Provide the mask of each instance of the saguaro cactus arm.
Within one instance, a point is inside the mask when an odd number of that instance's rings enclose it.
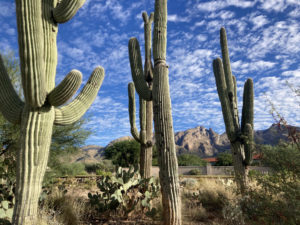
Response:
[[[60,108],[56,108],[55,111],[55,118],[54,123],[57,125],[66,125],[71,124],[77,121],[88,109],[96,97],[104,78],[104,70],[103,68],[99,66],[94,70],[87,83],[84,87],[80,93],[72,102],[67,105]]]
[[[5,118],[10,122],[15,124],[20,122],[22,110],[24,106],[24,104],[19,97],[13,87],[4,65],[2,58],[0,54],[0,110]]]
[[[253,119],[254,111],[253,113],[254,105],[254,95],[253,84],[253,80],[249,78],[245,83],[244,87],[243,100],[242,116],[241,127],[241,131],[244,132],[245,127],[247,123],[251,125],[252,129],[253,127]]]
[[[47,97],[48,97],[48,102],[53,106],[60,106],[67,102],[76,92],[79,88],[82,80],[82,75],[80,71],[76,70],[72,70],[57,87],[54,88]]]
[[[227,40],[226,31],[224,27],[223,26],[220,30],[220,40],[221,48],[222,52],[223,66],[226,82],[228,93],[230,93],[234,94],[234,89],[232,75],[230,63],[229,53],[228,49]]]
[[[68,21],[74,17],[78,10],[78,9],[82,7],[82,6],[85,2],[85,0],[62,0],[53,10],[53,16],[54,20],[58,23],[64,23]]]
[[[152,40],[151,31],[151,27],[154,17],[154,13],[152,12],[148,18],[147,12],[143,12],[142,15],[144,22],[144,30],[145,48],[145,55],[144,74],[145,78],[148,84],[150,89],[151,89],[153,77],[153,67],[151,59],[151,38]]]
[[[253,83],[252,79],[248,79],[245,83],[244,87],[243,100],[242,118],[241,127],[242,134],[244,138],[245,164],[246,165],[250,165],[252,158],[254,142],[253,128],[254,106],[254,96]]]
[[[43,50],[44,52],[44,45],[43,32],[42,20],[39,18],[42,18],[42,1],[30,0],[16,0],[16,6],[17,24],[18,32],[19,54],[21,59],[20,64],[22,80],[22,85],[25,99],[26,103],[34,107],[40,107],[43,105],[46,98],[45,75],[45,68]]]
[[[236,88],[235,86],[236,84],[232,74],[230,63],[229,53],[227,41],[226,31],[224,27],[223,26],[220,30],[220,44],[221,44],[223,67],[226,81],[227,91],[229,99],[231,106],[231,111],[233,119],[233,123],[235,128],[235,132],[238,132],[240,128],[239,122],[239,118],[237,105],[237,101]]]
[[[138,40],[135,38],[131,38],[129,41],[129,46],[128,44],[129,50],[129,55],[132,77],[135,84],[136,90],[141,98],[142,98],[147,101],[153,100],[152,99],[152,91],[150,90],[144,77],[143,69],[142,65],[142,61],[140,52],[140,48]]]
[[[129,117],[131,129],[131,133],[134,138],[137,142],[140,142],[140,136],[135,123],[136,118],[135,113],[136,115],[135,97],[135,88],[133,83],[132,82],[128,84],[128,90],[129,108]]]
[[[222,59],[218,58],[213,61],[213,69],[215,77],[218,94],[221,104],[222,111],[227,134],[230,141],[234,141],[235,140],[237,136],[236,135],[234,126],[232,118],[231,107],[227,92],[227,87],[226,83],[225,76],[222,64]]]
[[[141,99],[139,100],[140,104],[139,119],[140,117],[140,135],[136,127],[135,122],[136,118],[135,113],[136,115],[135,96],[135,88],[133,83],[132,82],[128,84],[128,88],[129,108],[129,117],[131,129],[131,133],[135,140],[141,144],[145,145],[151,143],[147,143],[146,136],[146,101]]]

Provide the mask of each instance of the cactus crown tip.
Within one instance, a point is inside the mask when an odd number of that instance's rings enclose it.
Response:
[[[219,57],[218,57],[214,59],[213,62],[214,65],[220,63],[222,63],[222,59]]]

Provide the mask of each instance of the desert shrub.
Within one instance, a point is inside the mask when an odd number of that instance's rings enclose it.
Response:
[[[231,153],[227,153],[226,152],[218,154],[217,158],[217,162],[216,162],[215,166],[232,166],[233,164],[232,154]]]
[[[199,201],[192,199],[193,196],[189,197],[187,197],[184,201],[183,199],[183,204],[184,218],[185,216],[184,220],[187,221],[200,222],[198,221],[204,222],[208,220],[209,215],[207,211],[202,205]]]
[[[180,183],[181,185],[190,189],[197,188],[198,184],[198,181],[196,179],[188,178],[184,178]]]
[[[245,223],[243,212],[242,208],[240,204],[240,198],[237,198],[230,201],[223,207],[222,212],[223,219],[225,224],[236,225],[244,225]]]
[[[80,199],[76,199],[69,195],[67,195],[63,192],[59,191],[55,191],[46,197],[46,198],[43,205],[43,212],[47,212],[48,216],[50,216],[54,218],[59,222],[65,225],[79,225],[80,223],[81,218],[84,214],[85,210],[85,205],[84,200]]]
[[[153,145],[152,150],[152,166],[158,166],[158,153],[156,145]]]
[[[198,156],[197,155],[187,154],[183,154],[178,156],[178,165],[181,166],[204,166],[206,165],[206,161],[205,161]]]
[[[112,172],[108,171],[104,171],[100,169],[96,170],[96,175],[105,177],[107,176],[111,177],[109,176],[112,176]]]
[[[182,195],[182,199],[186,220],[202,221],[203,222],[209,220],[209,218],[218,216],[221,221],[223,219],[222,214],[223,211],[227,206],[231,202],[235,195],[232,189],[229,185],[228,187],[224,184],[219,181],[211,180],[201,180],[197,186],[185,185],[183,191]]]
[[[131,165],[138,166],[139,160],[140,149],[140,145],[137,141],[133,140],[128,140],[124,141],[121,141],[107,147],[104,152],[106,159],[112,160],[112,164],[122,167],[128,167]]]
[[[87,173],[85,169],[85,165],[82,163],[66,163],[62,164],[59,164],[57,167],[53,168],[54,172],[55,172],[56,176],[71,176],[82,175],[86,175]]]
[[[245,214],[251,220],[257,221],[258,223],[271,224],[287,224],[291,225],[300,223],[300,149],[294,144],[281,144],[274,147],[266,146],[262,149],[263,159],[262,157],[263,164],[271,168],[271,172],[266,175],[258,173],[253,175],[256,181],[257,186],[249,189],[246,197],[241,200],[241,204]]]
[[[91,173],[96,173],[97,170],[100,170],[104,172],[113,172],[115,168],[115,166],[113,165],[111,160],[102,160],[97,163],[87,164],[85,164],[85,168],[86,172]]]
[[[16,184],[16,174],[15,170],[16,158],[16,149],[11,146],[8,150],[8,151],[3,154],[0,154],[0,220],[1,218],[0,224],[4,224],[11,220],[13,212],[13,208],[15,201],[15,196],[14,192]]]
[[[201,175],[202,174],[201,170],[197,169],[193,169],[189,171],[188,174],[189,175]]]

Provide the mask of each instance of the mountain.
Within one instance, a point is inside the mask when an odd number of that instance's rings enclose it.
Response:
[[[177,154],[182,154],[187,153],[194,154],[198,155],[202,157],[209,157],[214,156],[219,153],[225,151],[230,150],[230,144],[228,139],[226,133],[220,135],[214,132],[211,128],[207,129],[199,125],[198,127],[175,133],[175,142],[176,146]],[[272,124],[268,129],[264,130],[258,130],[254,132],[254,138],[256,144],[263,144],[274,145],[278,144],[280,140],[284,141],[288,141],[288,130],[281,126],[281,127],[276,124]],[[294,128],[300,132],[300,127],[289,127]]]
[[[184,153],[195,154],[204,157],[216,155],[217,153],[225,151],[230,148],[229,142],[226,134],[220,135],[215,132],[211,129],[207,129],[199,125],[198,127],[175,133],[175,139],[176,149],[178,154],[186,154]]]
[[[207,129],[202,126],[197,127],[175,133],[175,141],[177,154],[183,154],[187,153],[191,154],[195,154],[201,157],[209,157],[216,156],[218,153],[230,150],[230,144],[228,139],[226,133],[220,135],[212,130],[211,128]],[[276,124],[272,124],[268,129],[264,130],[258,130],[254,132],[255,144],[263,144],[276,145],[281,140],[285,141],[288,140],[288,132],[286,128],[280,127]],[[89,145],[81,148],[79,154],[73,157],[72,161],[76,162],[95,163],[100,160],[103,156],[105,148],[117,142],[127,140],[131,140],[134,138],[127,136],[116,139],[112,141],[105,147],[94,145]],[[300,132],[300,128],[295,126],[295,128]]]
[[[77,154],[74,162],[92,163],[96,163],[103,157],[104,151],[105,148],[100,146],[94,145],[87,145],[89,146],[85,146],[80,149],[78,154]]]

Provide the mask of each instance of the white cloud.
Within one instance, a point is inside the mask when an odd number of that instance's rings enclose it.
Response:
[[[200,34],[196,36],[196,39],[201,42],[203,42],[207,40],[207,36],[202,34]]]
[[[9,17],[15,15],[15,10],[16,12],[15,5],[13,2],[4,2],[2,1],[0,5],[0,17]]]
[[[228,7],[233,6],[241,8],[247,8],[251,7],[255,5],[256,1],[234,0],[228,0],[224,1],[216,1],[202,2],[197,4],[197,6],[196,6],[199,11],[206,11],[211,12],[223,9]]]
[[[295,9],[288,13],[289,16],[295,18],[299,18],[300,16],[300,8],[299,7]]]
[[[256,29],[260,28],[269,23],[269,22],[266,16],[262,15],[257,15],[259,16],[254,16],[250,18],[250,20],[253,24],[253,30],[258,30]]]
[[[300,2],[297,0],[260,0],[258,1],[262,4],[258,7],[267,11],[273,11],[282,12],[290,5],[294,5],[299,6],[300,4]]]
[[[260,8],[261,8],[267,11],[283,11],[285,10],[287,6],[284,0],[259,0],[261,3]]]
[[[289,70],[282,73],[283,76],[292,76],[296,77],[300,79],[300,69],[296,69],[298,70]]]
[[[235,13],[231,11],[230,11],[223,10],[219,12],[215,12],[215,11],[211,13],[206,17],[209,18],[220,18],[224,20],[226,19],[230,19],[234,17],[235,15]]]
[[[168,17],[168,21],[173,22],[188,22],[189,20],[189,18],[187,17],[181,17],[175,14],[169,14]]]

